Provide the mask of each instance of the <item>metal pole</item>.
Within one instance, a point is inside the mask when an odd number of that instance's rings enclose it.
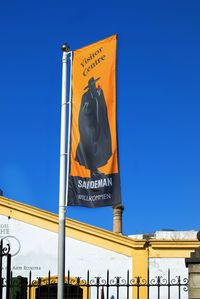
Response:
[[[67,164],[66,181],[66,205],[67,207],[68,197],[69,179],[69,172],[70,154],[70,143],[71,125],[71,98],[72,94],[71,91],[72,73],[72,52],[67,52],[70,53],[69,60],[70,58],[70,74],[69,91],[69,101],[67,102],[68,106],[68,135],[67,152]]]
[[[69,50],[69,48],[66,44],[62,46],[63,55],[62,60],[62,94],[61,117],[61,124],[60,147],[60,175],[59,198],[59,218],[58,241],[58,282],[57,299],[63,299],[64,297],[65,270],[65,210],[66,188],[66,109],[67,87],[67,53]]]
[[[11,291],[10,293],[11,283],[11,255],[12,254],[8,253],[7,258],[7,268],[6,283],[6,299],[10,299],[10,295]]]

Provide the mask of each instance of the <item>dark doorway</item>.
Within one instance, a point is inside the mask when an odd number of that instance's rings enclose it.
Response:
[[[49,285],[41,286],[36,289],[36,299],[56,299],[57,297],[57,284],[51,284]],[[74,299],[74,298],[78,299],[82,299],[83,297],[83,289],[78,286],[69,285],[65,285],[65,294],[64,299]]]

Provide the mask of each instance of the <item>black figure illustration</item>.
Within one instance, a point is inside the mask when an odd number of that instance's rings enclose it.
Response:
[[[88,82],[88,86],[85,87],[84,90],[88,89],[83,95],[80,109],[79,114],[79,124],[80,140],[76,152],[76,158],[75,158],[78,163],[91,171],[91,177],[98,177],[104,174],[100,172],[99,173],[98,168],[106,165],[108,161],[112,154],[111,137],[110,129],[108,120],[107,109],[103,91],[100,86],[96,87],[96,82],[101,78],[94,79],[94,77],[91,77]]]

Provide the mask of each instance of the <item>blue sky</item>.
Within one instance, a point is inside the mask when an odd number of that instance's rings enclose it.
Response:
[[[1,144],[0,149],[0,186],[6,197],[58,213],[59,157],[61,84],[61,44],[67,42],[73,50],[107,37],[113,34],[118,33],[118,63],[117,84],[118,106],[118,130],[122,197],[125,208],[123,220],[123,230],[125,234],[150,233],[160,229],[175,229],[180,230],[199,229],[200,189],[200,61],[200,1],[194,1],[105,1],[95,3],[91,0],[83,1],[20,1],[0,1],[0,34],[1,38],[0,57],[0,104],[1,108],[0,127]],[[112,230],[112,207],[93,209],[69,207],[67,214],[70,218]]]

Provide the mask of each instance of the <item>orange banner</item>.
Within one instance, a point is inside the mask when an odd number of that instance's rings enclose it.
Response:
[[[108,175],[118,174],[119,170],[118,163],[116,125],[116,48],[117,36],[114,35],[98,42],[77,50],[73,52],[72,75],[72,112],[71,133],[70,156],[70,178],[78,178],[77,186],[71,186],[72,188],[92,189],[93,183],[103,188],[102,185],[102,180],[108,180],[112,178]]]

